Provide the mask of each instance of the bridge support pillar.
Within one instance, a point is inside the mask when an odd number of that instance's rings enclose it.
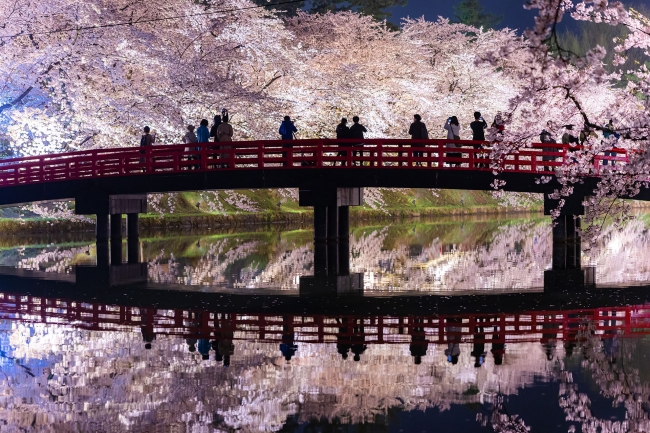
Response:
[[[127,216],[127,259],[129,264],[139,263],[139,223],[139,213],[128,213]]]
[[[338,207],[339,212],[338,217],[338,236],[339,242],[349,242],[349,232],[350,228],[349,213],[349,206],[342,206]]]
[[[122,235],[122,214],[110,214],[110,235],[111,239],[120,239],[121,241]]]
[[[122,238],[116,238],[112,237],[110,244],[110,261],[112,266],[118,266],[122,264]]]
[[[554,225],[552,231],[552,268],[544,272],[544,282],[545,290],[550,291],[583,289],[587,285],[594,283],[594,273],[592,268],[583,269],[581,265],[581,237],[580,233],[581,221],[580,216],[584,214],[584,196],[580,195],[569,196],[559,214],[553,221]],[[550,215],[558,206],[558,201],[549,199],[545,195],[544,204],[545,215]]]
[[[97,242],[107,242],[109,237],[109,217],[107,213],[97,213],[96,216],[96,238]]]
[[[299,188],[299,206],[314,206],[314,219],[315,241],[322,242],[326,240],[329,242],[336,242],[341,238],[345,239],[349,238],[349,206],[359,206],[363,204],[363,188],[352,188],[324,187],[319,186]]]
[[[109,268],[109,244],[107,240],[96,241],[96,266],[99,268]]]
[[[88,189],[78,194],[75,198],[75,213],[79,215],[88,215],[93,214],[97,215],[97,241],[107,240],[109,236],[109,228],[108,215],[111,215],[111,237],[122,237],[122,231],[121,226],[122,214],[138,214],[147,212],[147,194],[129,195],[112,195],[105,191],[93,189]],[[137,233],[137,219],[136,217],[135,229]],[[119,230],[117,227],[119,219]],[[130,234],[132,229],[128,229]]]
[[[314,206],[314,241],[317,243],[325,242],[327,240],[328,230],[328,210],[326,206],[316,205],[318,206]]]
[[[135,237],[135,238],[139,237],[139,213],[127,213],[127,238]]]

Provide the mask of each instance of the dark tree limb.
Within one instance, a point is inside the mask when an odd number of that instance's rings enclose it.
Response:
[[[1,106],[0,107],[0,112],[13,107],[14,106],[18,104],[30,93],[34,86],[30,86],[19,96],[17,98],[10,102]]]

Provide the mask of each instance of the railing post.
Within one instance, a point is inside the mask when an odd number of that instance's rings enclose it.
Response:
[[[286,166],[289,167],[293,167],[293,155],[294,149],[292,145],[291,147],[287,148],[287,152],[285,152],[287,156],[286,157]]]
[[[151,158],[151,154],[150,147],[152,146],[145,146],[145,169],[147,173],[151,173],[152,171]]]
[[[438,140],[437,144],[438,144],[437,148],[438,158],[438,168],[443,168],[444,166],[444,158],[445,156],[443,152],[444,146],[443,142],[444,141]]]
[[[320,140],[317,143],[316,160],[316,166],[320,169],[323,165],[323,157],[324,147],[323,142],[324,141]]]
[[[264,168],[263,155],[263,147],[261,142],[258,142],[257,147],[257,156],[258,162],[257,160],[258,168]]]
[[[375,165],[378,167],[382,167],[383,165],[383,143],[379,143],[378,145],[377,143],[377,160],[376,158]]]
[[[206,170],[207,168],[207,151],[208,145],[204,143],[202,143],[200,152],[201,152],[200,156],[201,160],[201,165],[200,163],[201,170]]]

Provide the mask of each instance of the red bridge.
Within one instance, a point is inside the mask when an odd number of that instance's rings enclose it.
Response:
[[[109,239],[109,214],[117,237],[123,214],[128,214],[129,234],[137,235],[137,215],[147,211],[146,194],[198,190],[275,188],[299,188],[301,206],[314,206],[315,238],[334,240],[348,236],[348,207],[363,204],[363,187],[430,188],[479,190],[493,190],[495,178],[491,165],[489,144],[471,141],[369,139],[360,144],[354,140],[322,140],[260,141],[160,146],[102,149],[4,160],[0,168],[0,206],[51,200],[76,200],[76,213],[97,215],[97,240]],[[560,144],[536,144],[505,157],[498,163],[497,178],[505,191],[549,193],[559,186],[553,175],[556,168],[571,159],[572,147]],[[593,159],[592,177],[585,178],[584,184],[575,186],[574,196],[563,207],[565,215],[583,215],[583,198],[592,192],[603,169],[621,167],[627,160],[626,150],[615,148],[616,156],[595,155]],[[558,204],[545,196],[545,210],[548,214]],[[635,199],[650,200],[650,192],[645,188]],[[541,176],[551,176],[547,184],[540,181]],[[451,143],[461,148],[445,147]]]
[[[38,183],[118,176],[140,176],[150,174],[185,174],[189,171],[235,170],[240,171],[280,169],[287,170],[323,168],[350,169],[398,169],[406,167],[417,170],[491,171],[490,146],[482,141],[367,139],[361,145],[350,143],[355,140],[312,140],[235,142],[218,145],[214,143],[199,143],[191,145],[172,145],[91,150],[3,160],[0,170],[0,187],[23,185]],[[550,144],[537,144],[507,156],[499,165],[502,172],[542,175],[553,175],[555,168],[564,164],[576,146]],[[616,156],[598,155],[594,157],[594,175],[598,175],[608,161],[616,161],[620,164],[627,162],[627,152],[623,149],[614,149]],[[460,148],[445,147],[452,143]]]

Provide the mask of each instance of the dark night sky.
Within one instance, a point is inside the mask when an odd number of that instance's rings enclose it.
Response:
[[[439,15],[446,18],[454,19],[454,12],[453,7],[461,0],[408,0],[407,5],[403,7],[397,7],[391,8],[392,16],[391,22],[398,23],[404,17],[418,18],[423,15],[429,21],[435,21]],[[530,11],[523,9],[524,0],[480,0],[486,11],[503,17],[499,27],[501,28],[506,27],[522,30],[533,25],[533,21],[536,11]]]

